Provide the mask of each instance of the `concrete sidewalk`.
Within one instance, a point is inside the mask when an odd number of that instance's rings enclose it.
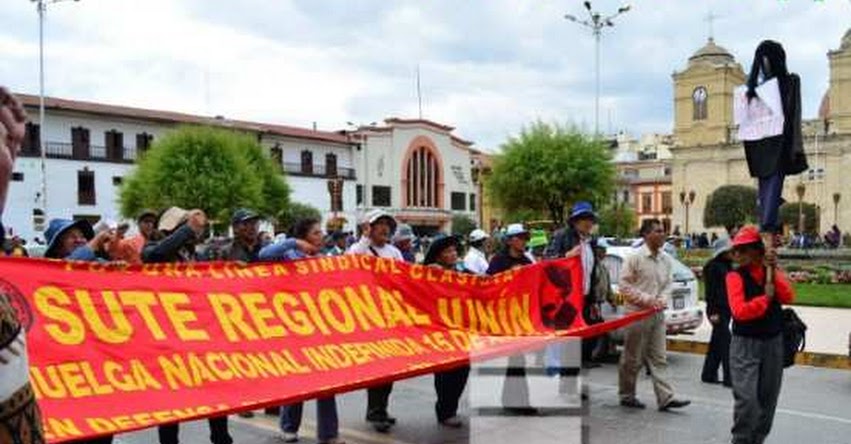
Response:
[[[808,327],[806,334],[806,347],[805,351],[809,352],[834,355],[848,356],[849,350],[849,332],[851,332],[851,309],[845,309],[799,306],[791,306]],[[704,321],[699,328],[690,335],[683,335],[669,336],[670,339],[708,343],[711,335],[711,325],[704,317]],[[705,311],[705,303],[701,301],[701,308]]]

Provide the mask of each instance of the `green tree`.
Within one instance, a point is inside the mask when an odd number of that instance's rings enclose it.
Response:
[[[547,124],[539,121],[523,129],[518,137],[512,137],[502,147],[502,154],[497,156],[487,183],[496,204],[510,213],[522,209],[529,209],[545,212],[556,225],[564,224],[566,206],[580,200],[588,200],[599,203],[605,201],[613,189],[615,178],[615,168],[612,163],[607,145],[604,141],[590,137],[574,127]]]
[[[452,234],[459,236],[467,236],[472,231],[477,228],[477,224],[473,219],[466,215],[461,214],[453,215],[452,222]]]
[[[252,137],[226,130],[206,127],[182,127],[157,140],[148,152],[140,160],[136,169],[125,181],[119,193],[121,212],[125,217],[133,217],[143,208],[163,209],[172,206],[203,209],[212,219],[216,228],[221,229],[227,226],[230,215],[236,208],[245,207],[257,210],[266,216],[273,216],[285,208],[288,202],[289,190],[280,174],[275,169],[271,161],[263,156],[262,149]]]
[[[748,223],[753,223],[757,221],[757,190],[752,187],[736,185],[725,185],[718,188],[708,196],[703,215],[703,225],[707,227],[724,227],[728,232],[737,226]]]
[[[637,221],[635,212],[626,204],[621,202],[608,205],[601,209],[599,213],[599,232],[605,236],[614,236],[620,238],[626,238],[634,236],[637,231]]]
[[[779,216],[781,223],[787,226],[792,230],[797,232],[799,229],[799,204],[796,202],[789,202],[782,205],[779,210]],[[804,218],[804,231],[807,233],[817,233],[816,220],[817,212],[815,204],[803,202],[801,208]]]
[[[296,221],[309,218],[317,219],[321,221],[322,215],[320,210],[310,205],[297,202],[292,202],[282,211],[278,213],[276,231],[284,231],[291,234],[291,229]]]

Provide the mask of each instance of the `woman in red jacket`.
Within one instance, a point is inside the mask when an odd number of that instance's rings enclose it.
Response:
[[[737,233],[733,241],[734,255],[739,265],[737,269],[728,273],[726,277],[727,292],[733,320],[733,336],[730,349],[730,367],[735,403],[734,407],[733,444],[763,443],[771,428],[780,391],[783,373],[783,317],[781,304],[790,304],[794,298],[793,290],[784,273],[777,269],[774,275],[775,295],[770,297],[765,291],[766,267],[776,267],[776,256],[773,249],[767,253],[756,226],[745,226]]]

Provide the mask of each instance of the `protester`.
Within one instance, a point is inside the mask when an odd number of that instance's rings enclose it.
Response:
[[[248,263],[257,261],[260,251],[263,247],[263,242],[260,236],[259,225],[263,217],[249,209],[242,208],[236,210],[231,217],[231,226],[234,237],[211,246],[205,251],[204,260],[237,261]]]
[[[523,354],[509,357],[505,381],[503,385],[502,400],[505,412],[512,415],[537,415],[538,410],[530,406],[529,391],[525,368],[525,358]],[[517,268],[534,263],[534,259],[525,250],[530,237],[529,233],[522,224],[510,224],[504,232],[505,248],[491,259],[487,272],[488,275],[495,275],[505,271]]]
[[[409,263],[416,263],[416,253],[413,244],[415,237],[412,227],[407,224],[400,224],[395,231],[392,238],[393,245],[400,251],[405,261]]]
[[[475,229],[468,236],[469,247],[464,260],[464,267],[473,274],[482,275],[486,274],[489,265],[488,261],[489,245],[488,246],[489,237],[487,233],[480,229]]]
[[[723,383],[726,387],[731,387],[731,382],[729,366],[729,350],[731,338],[731,334],[729,325],[731,316],[727,295],[725,280],[728,273],[733,269],[731,252],[732,244],[729,238],[722,238],[717,240],[713,246],[714,250],[714,255],[703,268],[704,292],[707,316],[712,326],[712,333],[702,372],[701,379],[704,383],[714,384]],[[718,369],[720,365],[723,370],[723,381],[718,381]]]
[[[469,364],[452,370],[435,373],[434,384],[437,396],[435,408],[438,423],[444,426],[454,428],[461,428],[464,423],[457,413],[460,398],[466,385],[470,369]],[[425,256],[424,265],[437,267],[448,270],[464,272],[464,266],[458,262],[458,252],[460,245],[460,240],[454,236],[442,236],[433,240]]]
[[[312,247],[312,251],[306,252],[298,248],[264,248],[261,254],[263,260],[293,261],[318,256],[323,244],[323,236],[320,219],[307,218],[296,221],[290,233],[295,240],[308,244]],[[338,417],[335,397],[333,396],[317,399],[317,439],[320,444],[345,444],[339,437]],[[282,407],[280,414],[280,424],[283,442],[292,443],[298,441],[298,433],[301,423],[303,411],[303,401]]]
[[[398,223],[392,216],[381,210],[374,210],[366,215],[362,229],[363,235],[360,240],[349,248],[346,254],[369,255],[397,260],[405,260],[401,252],[394,246],[389,243]],[[378,432],[385,433],[389,431],[392,426],[396,424],[396,418],[389,415],[388,410],[389,398],[393,386],[393,382],[368,388],[368,401],[366,419]]]
[[[0,412],[11,412],[3,415],[0,421],[0,443],[31,444],[42,444],[46,442],[43,434],[41,415],[29,379],[29,369],[27,356],[26,335],[18,319],[8,295],[0,292],[0,353],[0,382]],[[25,135],[26,114],[21,102],[5,88],[0,86],[0,216],[2,216],[15,161]],[[4,244],[5,230],[0,222],[0,245]]]
[[[21,237],[16,235],[12,237],[7,250],[5,252],[6,255],[10,257],[29,257],[29,254],[26,248],[26,241],[21,238]]]
[[[783,314],[781,304],[791,304],[794,299],[793,289],[783,272],[777,266],[777,257],[773,250],[766,251],[757,226],[746,226],[739,231],[733,241],[734,254],[739,267],[726,275],[726,285],[733,322],[733,335],[730,347],[730,368],[735,402],[734,407],[733,444],[763,443],[771,429],[783,376]],[[775,295],[766,294],[765,287],[767,271],[766,267],[774,267]]]
[[[659,219],[647,219],[642,222],[640,233],[644,240],[643,245],[633,254],[626,257],[621,270],[619,289],[627,302],[627,312],[633,312],[650,308],[657,311],[647,318],[633,323],[626,327],[624,337],[624,347],[621,357],[619,372],[619,387],[620,403],[623,407],[642,409],[647,406],[636,398],[636,381],[639,370],[646,364],[653,382],[659,411],[665,411],[690,405],[690,401],[677,399],[674,395],[674,390],[665,378],[665,371],[667,367],[666,332],[664,309],[672,291],[673,280],[672,271],[672,259],[662,251],[664,240],[664,229]]]
[[[556,233],[552,243],[548,249],[547,257],[552,258],[562,258],[579,257],[582,267],[583,274],[582,289],[585,302],[583,309],[583,318],[587,325],[599,324],[603,321],[599,310],[595,310],[594,297],[592,290],[594,283],[592,282],[595,259],[591,244],[591,234],[597,221],[597,217],[593,210],[593,206],[588,202],[580,201],[573,206],[568,220],[568,226]],[[583,338],[582,343],[582,353],[583,367],[588,368],[598,367],[600,365],[592,361],[592,354],[597,344],[597,338]]]
[[[126,262],[129,264],[142,264],[141,257],[142,250],[148,241],[153,238],[156,230],[157,213],[151,210],[143,210],[136,218],[139,232],[137,235],[129,238],[121,238],[110,251],[112,259]]]
[[[322,250],[325,256],[339,256],[345,254],[346,250],[348,247],[348,234],[342,231],[335,231],[329,235],[329,243],[326,249]]]
[[[194,262],[198,259],[194,248],[202,241],[207,225],[207,216],[201,209],[186,210],[178,207],[170,207],[159,217],[158,228],[161,239],[149,241],[144,248],[142,254],[143,263],[175,263]],[[210,436],[211,444],[232,444],[233,441],[228,430],[228,416],[209,418]],[[159,425],[159,438],[160,444],[177,444],[179,440],[179,423]]]
[[[608,244],[605,239],[597,238],[592,244],[595,260],[592,279],[594,283],[592,290],[592,297],[591,301],[593,305],[592,309],[598,313],[595,316],[602,320],[602,305],[606,303],[610,304],[614,310],[615,304],[614,292],[612,288],[610,275],[608,269],[604,261],[607,253]],[[591,355],[591,359],[595,362],[603,361],[609,354],[615,351],[615,344],[610,340],[609,336],[604,334],[598,337],[596,346]]]

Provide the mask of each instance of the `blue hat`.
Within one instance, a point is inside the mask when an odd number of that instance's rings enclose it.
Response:
[[[231,222],[234,226],[236,224],[253,220],[258,220],[262,218],[260,215],[248,209],[244,208],[240,208],[235,211],[232,216]]]
[[[57,258],[54,250],[58,245],[63,235],[71,229],[76,228],[81,230],[86,239],[91,240],[94,236],[94,232],[90,223],[85,220],[79,220],[75,221],[66,219],[51,219],[48,224],[48,228],[45,232],[45,237],[47,241],[48,245],[44,255],[47,258]]]
[[[569,218],[569,220],[572,220],[583,217],[590,217],[596,221],[597,217],[593,210],[593,206],[589,202],[585,201],[578,201],[572,208]]]

